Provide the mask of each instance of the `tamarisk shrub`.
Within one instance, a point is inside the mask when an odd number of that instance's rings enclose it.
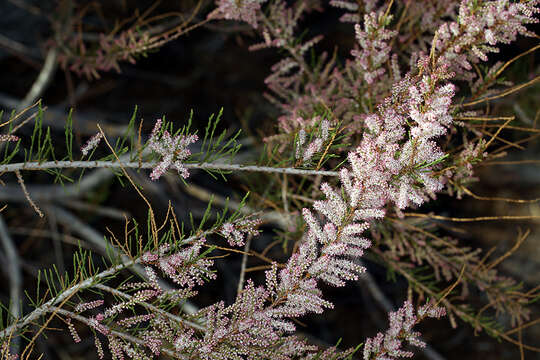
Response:
[[[500,63],[482,73],[482,63],[503,44],[514,42],[518,36],[538,37],[525,26],[539,21],[540,1],[353,1],[217,0],[202,22],[229,20],[245,22],[261,41],[250,46],[251,51],[277,50],[282,58],[272,67],[265,81],[269,92],[265,97],[281,112],[276,121],[276,133],[264,139],[272,154],[255,165],[232,163],[238,151],[237,135],[215,133],[220,117],[211,118],[203,136],[190,129],[191,121],[178,131],[162,117],[156,120],[148,137],[131,119],[126,135],[112,144],[101,129],[81,147],[82,158],[75,160],[70,118],[66,126],[66,156],[57,160],[49,133],[41,130],[42,122],[38,119],[28,145],[10,131],[0,136],[7,149],[0,167],[0,174],[14,172],[28,202],[38,210],[24,184],[21,170],[55,170],[57,179],[69,178],[79,168],[119,168],[148,207],[147,234],[143,234],[140,224],[126,225],[124,240],[106,239],[101,251],[107,256],[97,262],[92,253],[81,248],[74,255],[74,275],[45,272],[36,281],[49,285],[45,295],[39,292],[32,311],[18,315],[8,303],[8,321],[0,327],[2,359],[23,358],[34,351],[35,339],[55,317],[60,319],[76,344],[91,336],[99,359],[150,359],[162,356],[181,359],[381,359],[407,358],[416,355],[407,345],[423,348],[427,345],[415,327],[424,319],[447,316],[454,327],[459,319],[488,334],[525,346],[509,335],[530,319],[529,301],[538,297],[538,287],[523,292],[513,279],[500,275],[495,268],[505,256],[487,263],[488,257],[448,236],[438,234],[444,230],[436,224],[414,222],[405,217],[409,209],[419,207],[443,193],[459,198],[471,192],[464,186],[475,179],[474,166],[492,157],[488,149],[506,123],[493,134],[475,127],[474,121],[498,121],[502,119],[476,107],[500,92],[497,78],[506,66]],[[389,312],[389,329],[363,341],[363,349],[315,346],[298,332],[297,325],[306,314],[321,314],[336,305],[323,294],[324,285],[343,287],[363,277],[366,269],[362,258],[367,254],[409,282],[410,296],[399,309]],[[126,169],[152,169],[149,177],[157,187],[172,167],[187,185],[191,169],[202,169],[224,177],[250,171],[283,176],[271,217],[255,203],[221,201],[224,211],[213,215],[209,205],[197,226],[193,218],[189,233],[169,206],[164,223],[160,226],[152,206]],[[119,60],[135,61],[135,55],[157,48],[188,30],[187,22],[156,34],[145,21],[143,28],[100,34],[98,45],[87,52],[84,39],[70,36],[65,47],[52,43],[61,50],[59,61],[67,68],[91,78],[99,77],[98,71],[120,70]],[[265,260],[264,279],[244,279],[247,268],[243,262],[237,295],[232,302],[216,299],[202,309],[192,305],[201,287],[219,276],[216,251],[238,252]],[[349,31],[354,44],[345,58],[314,50],[324,36],[302,37],[301,23],[314,11],[329,11],[329,6],[346,11],[339,20],[354,24]],[[251,241],[257,241],[260,225],[269,218],[286,229],[278,240],[294,238],[294,248],[283,263],[250,250]],[[510,315],[513,330],[503,331],[493,319],[482,315],[489,310],[496,315]],[[471,287],[483,292],[486,305],[476,310],[468,297]],[[3,242],[8,250],[11,242],[0,221]],[[288,201],[288,187],[303,193]],[[297,230],[290,218],[300,214]],[[136,278],[125,278],[127,270],[135,272]],[[303,176],[302,182],[290,181],[291,176]],[[106,151],[107,155],[93,160],[93,155]]]

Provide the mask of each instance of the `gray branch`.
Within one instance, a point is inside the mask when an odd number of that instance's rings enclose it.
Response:
[[[0,173],[5,172],[12,172],[24,170],[40,170],[53,169],[70,168],[74,169],[81,168],[106,168],[111,169],[126,168],[149,169],[156,166],[157,162],[128,162],[106,161],[48,161],[40,163],[35,162],[17,163],[0,165]],[[211,170],[234,171],[260,172],[299,175],[308,175],[339,176],[339,172],[335,171],[312,170],[291,168],[279,168],[263,166],[235,164],[208,163],[191,164],[187,163],[183,165],[189,169]]]

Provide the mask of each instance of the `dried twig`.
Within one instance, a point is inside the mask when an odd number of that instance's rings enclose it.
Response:
[[[18,182],[21,187],[27,201],[28,201],[31,206],[40,217],[44,217],[44,215],[42,212],[32,199],[24,183],[24,181],[21,174],[19,170],[16,170],[15,172]]]

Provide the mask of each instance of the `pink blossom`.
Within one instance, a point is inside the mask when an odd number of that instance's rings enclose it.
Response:
[[[161,129],[162,120],[158,119],[155,125],[148,143],[150,148],[161,156],[160,162],[155,167],[150,176],[152,180],[157,180],[171,167],[175,168],[184,179],[189,176],[189,172],[182,162],[192,154],[187,147],[198,140],[197,135],[188,135],[180,134],[174,137],[173,137],[166,129],[160,137],[159,133]]]
[[[93,301],[79,304],[74,308],[75,312],[82,312],[88,310],[93,309],[102,305],[103,305],[104,301],[105,300],[97,300]]]
[[[0,142],[14,142],[19,140],[20,139],[18,136],[9,134],[0,134]]]
[[[397,359],[401,357],[411,357],[415,354],[401,349],[403,342],[419,347],[425,347],[426,345],[423,341],[419,339],[420,333],[413,330],[413,327],[424,317],[431,317],[438,318],[445,315],[445,309],[440,307],[435,307],[431,304],[426,304],[418,309],[419,319],[416,315],[412,303],[406,301],[402,307],[396,311],[389,314],[390,327],[384,334],[379,332],[375,337],[366,339],[364,346],[363,356],[364,360],[370,360],[375,359],[384,360],[390,360]]]
[[[217,9],[209,15],[215,18],[219,18],[231,20],[240,20],[248,23],[255,28],[257,28],[257,12],[260,11],[261,5],[267,0],[216,0]]]
[[[84,146],[81,149],[82,154],[85,156],[91,151],[97,147],[101,141],[103,137],[103,136],[102,132],[98,132],[88,140]]]

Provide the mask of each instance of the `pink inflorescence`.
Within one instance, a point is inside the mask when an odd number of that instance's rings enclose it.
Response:
[[[81,147],[81,151],[85,157],[90,151],[91,151],[97,147],[101,141],[103,137],[103,135],[100,131],[93,136],[89,139],[83,147]]]
[[[402,347],[403,342],[422,348],[426,346],[425,342],[419,338],[421,334],[419,332],[413,331],[413,327],[425,317],[439,318],[445,315],[444,308],[432,306],[431,304],[427,304],[421,307],[418,311],[419,318],[415,313],[412,303],[407,300],[402,307],[396,311],[389,314],[390,327],[384,334],[379,332],[374,338],[368,338],[365,342],[363,356],[364,360],[370,360],[374,359],[381,360],[391,360],[403,357],[414,357],[414,352],[403,350]]]
[[[81,312],[93,309],[102,305],[103,305],[104,301],[105,300],[96,300],[94,301],[78,304],[75,308],[76,313],[77,312]]]
[[[305,145],[307,141],[307,133],[303,128],[298,132],[298,136],[296,144],[296,159],[298,160],[302,159],[302,163],[306,163],[310,161],[316,153],[322,150],[323,145],[329,137],[330,123],[328,120],[324,119],[320,122],[318,134],[317,132],[312,138],[312,142],[307,145]],[[319,118],[315,116],[311,121],[312,124],[319,122]],[[297,123],[301,123],[305,120],[299,118]]]
[[[150,176],[151,180],[157,180],[171,167],[177,170],[180,175],[185,179],[189,176],[189,172],[182,162],[184,160],[191,155],[191,151],[187,147],[198,140],[197,135],[188,135],[180,134],[174,137],[166,130],[160,135],[162,120],[158,119],[151,134],[149,141],[149,147],[155,152],[161,155],[161,160],[154,168]]]
[[[169,277],[172,281],[181,286],[191,288],[195,287],[196,284],[200,285],[204,284],[204,279],[215,279],[216,275],[211,270],[214,261],[206,258],[200,258],[201,250],[206,241],[203,237],[188,247],[182,249],[170,255],[160,257],[157,265],[160,270]]]
[[[216,3],[217,9],[211,15],[217,18],[232,20],[240,20],[248,23],[255,28],[257,28],[257,14],[261,7],[262,2],[263,4],[267,0],[217,0]]]
[[[364,15],[364,23],[363,27],[359,24],[355,24],[355,34],[360,48],[351,51],[351,54],[355,57],[355,61],[362,71],[365,82],[370,85],[385,72],[383,65],[388,61],[391,50],[389,43],[390,40],[397,35],[397,31],[386,30],[384,27],[385,15],[382,11],[379,14],[373,13]]]
[[[226,223],[222,225],[220,232],[221,235],[226,238],[231,246],[243,246],[245,239],[245,235],[249,235],[254,236],[258,235],[256,228],[260,223],[260,220],[255,220],[246,219],[233,223]]]
[[[71,321],[71,318],[67,318],[66,321],[68,328],[73,339],[75,343],[77,343],[81,342],[81,339],[77,331]]]
[[[19,140],[20,139],[18,136],[9,134],[0,134],[0,142],[14,142]]]

